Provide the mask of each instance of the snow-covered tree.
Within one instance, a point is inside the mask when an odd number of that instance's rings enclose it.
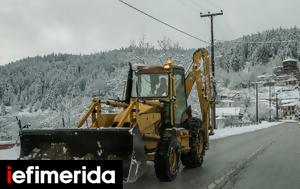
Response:
[[[33,111],[47,110],[59,111],[62,103],[67,99],[71,104],[68,106],[75,111],[66,112],[70,118],[70,122],[66,117],[66,122],[71,125],[74,116],[81,100],[85,98],[89,100],[95,96],[104,99],[122,97],[128,67],[128,63],[155,65],[164,63],[168,56],[173,56],[174,63],[183,65],[185,69],[192,60],[192,56],[195,49],[184,49],[177,43],[172,41],[166,37],[158,41],[156,47],[147,41],[145,35],[137,42],[132,41],[129,47],[104,52],[100,52],[87,55],[55,54],[26,58],[0,67],[0,102],[3,102],[5,106],[12,106],[16,111],[22,108],[28,108]],[[223,91],[222,87],[233,89],[249,88],[253,87],[251,83],[255,81],[258,75],[271,73],[272,67],[280,65],[283,58],[288,55],[299,59],[300,45],[291,40],[296,40],[300,41],[300,29],[296,28],[286,29],[279,28],[255,34],[245,36],[233,41],[216,43],[216,80],[218,85],[217,90],[219,94]],[[252,106],[243,94],[241,101],[237,102],[239,106]],[[192,101],[196,103],[197,95],[194,95]]]
[[[1,105],[1,108],[0,115],[6,115],[6,108],[3,102]]]

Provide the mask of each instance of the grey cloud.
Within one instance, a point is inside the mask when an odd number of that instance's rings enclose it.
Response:
[[[88,53],[111,49],[129,45],[131,40],[139,40],[144,33],[147,40],[154,44],[165,35],[185,47],[198,47],[206,45],[202,43],[189,38],[158,23],[134,11],[115,0],[10,0],[0,0],[0,64],[4,64],[24,57],[55,52],[70,53]],[[224,10],[224,16],[216,18],[215,24],[216,32],[216,38],[222,40],[229,40],[239,37],[244,34],[249,34],[268,29],[279,27],[291,27],[298,24],[299,13],[298,9],[300,2],[295,0],[207,0],[127,0],[130,3],[169,23],[206,40],[209,40],[209,21],[199,17],[199,12],[214,11]]]

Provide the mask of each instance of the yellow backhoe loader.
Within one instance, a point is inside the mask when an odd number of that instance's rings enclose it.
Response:
[[[176,178],[181,163],[187,167],[198,167],[202,165],[205,152],[208,148],[209,136],[213,131],[211,124],[211,105],[215,102],[212,95],[213,83],[211,72],[211,67],[207,50],[201,49],[194,52],[192,62],[186,71],[180,66],[173,64],[170,57],[165,65],[151,66],[139,66],[134,70],[130,65],[127,82],[125,100],[116,100],[102,101],[98,99],[94,99],[88,109],[78,122],[77,128],[71,129],[67,128],[42,130],[24,129],[20,130],[21,153],[19,159],[101,159],[112,160],[119,159],[123,160],[123,173],[125,181],[132,182],[142,175],[146,167],[146,161],[153,161],[156,175],[160,181],[170,181]],[[187,106],[187,100],[195,83],[198,94],[200,111],[202,115],[201,119],[192,116],[191,106]],[[121,112],[108,114],[101,111],[103,104],[113,107],[121,108]],[[90,127],[83,127],[90,116],[92,121]]]

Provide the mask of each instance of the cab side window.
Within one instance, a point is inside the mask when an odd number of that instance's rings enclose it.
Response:
[[[180,124],[181,120],[182,113],[186,110],[187,106],[185,90],[184,84],[185,80],[183,74],[174,73],[175,83],[176,96],[175,107],[175,124]]]

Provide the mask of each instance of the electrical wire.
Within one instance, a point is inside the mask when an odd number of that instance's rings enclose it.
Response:
[[[219,42],[223,43],[221,42],[233,43],[237,43],[252,44],[265,44],[280,43],[293,42],[300,43],[300,41],[298,40],[291,40],[275,41],[257,41],[259,42],[251,41],[222,41],[220,40],[216,42],[221,43]]]
[[[207,44],[209,44],[211,43],[198,37],[188,33],[169,24],[149,14],[137,8],[122,0],[120,0],[118,1],[129,7],[141,13],[158,22],[181,33],[192,38]]]

